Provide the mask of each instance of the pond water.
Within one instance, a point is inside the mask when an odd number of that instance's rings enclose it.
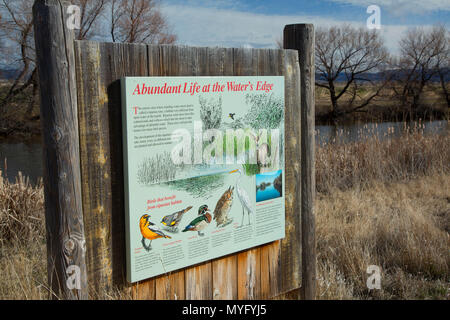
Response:
[[[17,141],[0,140],[0,169],[3,173],[10,181],[14,180],[20,170],[24,176],[29,176],[31,183],[36,183],[42,175],[43,169],[43,153],[40,139],[25,142]],[[357,141],[366,138],[374,136],[384,139],[401,135],[404,131],[405,123],[401,122],[387,122],[383,123],[367,123],[331,126],[332,125],[316,125],[316,144],[331,143],[344,143]],[[449,121],[443,121],[423,122],[425,134],[435,133],[442,134],[446,132],[450,129]],[[414,128],[414,122],[408,125]]]
[[[43,152],[40,140],[36,140],[24,142],[0,140],[0,170],[5,178],[5,175],[12,183],[20,170],[24,176],[29,176],[31,183],[35,184],[42,175],[43,169]]]
[[[333,143],[345,143],[354,142],[373,137],[375,136],[382,140],[400,136],[409,128],[413,130],[419,127],[419,122],[412,122],[408,123],[404,122],[383,122],[381,123],[358,123],[338,125],[316,125],[316,144]],[[423,128],[424,134],[445,134],[450,128],[449,122],[445,120],[441,121],[425,121],[420,123],[421,128]]]

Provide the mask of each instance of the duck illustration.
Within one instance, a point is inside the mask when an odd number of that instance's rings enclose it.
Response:
[[[182,210],[169,215],[167,215],[163,217],[161,222],[167,231],[174,232],[178,232],[178,226],[184,214],[185,213],[191,209],[192,209],[192,205]]]
[[[193,231],[197,231],[199,236],[204,236],[204,233],[200,232],[203,230],[208,226],[212,219],[212,217],[207,206],[208,205],[202,205],[198,211],[198,215],[200,215],[189,223],[189,225],[181,232]]]
[[[228,214],[231,208],[233,201],[233,193],[234,187],[230,186],[224,193],[219,200],[216,205],[214,212],[214,220],[216,220],[216,226],[219,227],[223,227],[231,223],[233,219],[229,218]]]
[[[140,219],[139,224],[140,230],[143,237],[141,242],[145,250],[149,251],[152,249],[151,246],[151,242],[156,239],[161,238],[166,238],[171,239],[171,237],[166,235],[153,223],[149,220],[150,216],[148,214],[144,214]],[[148,246],[146,244],[145,239],[151,240]]]
[[[252,208],[249,196],[245,189],[244,189],[239,185],[242,175],[242,171],[239,169],[237,169],[230,172],[231,173],[239,173],[239,177],[237,178],[235,186],[237,194],[242,206],[242,218],[241,227],[243,224],[245,212],[246,211],[247,211],[249,224],[250,224],[250,215],[253,214],[253,208]]]

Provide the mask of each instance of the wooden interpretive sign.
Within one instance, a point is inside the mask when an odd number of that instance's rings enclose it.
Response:
[[[285,234],[285,193],[284,134],[285,97],[283,76],[230,76],[226,77],[126,77],[121,79],[122,95],[122,119],[123,137],[127,278],[129,282],[135,282],[284,238]]]

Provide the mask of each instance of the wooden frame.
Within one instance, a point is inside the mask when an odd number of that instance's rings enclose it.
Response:
[[[104,43],[85,41],[73,41],[73,32],[64,24],[67,2],[59,0],[37,0],[34,7],[35,33],[41,93],[41,110],[44,140],[45,160],[44,176],[46,197],[46,214],[49,269],[49,281],[57,296],[70,299],[103,298],[111,290],[125,291],[137,299],[267,299],[299,288],[303,280],[304,298],[314,298],[314,262],[305,263],[305,259],[311,259],[314,250],[302,250],[302,242],[311,245],[311,232],[304,229],[313,227],[312,210],[312,193],[304,189],[312,187],[311,180],[304,179],[305,175],[311,176],[311,147],[314,136],[305,131],[303,115],[311,122],[311,103],[306,114],[301,107],[301,64],[296,50],[227,48],[200,48],[180,46]],[[286,218],[286,238],[284,239],[147,280],[131,286],[125,282],[125,257],[120,85],[118,80],[124,76],[240,76],[285,75],[285,92]],[[76,275],[81,279],[78,287],[68,285]],[[310,81],[305,90],[312,90]],[[308,157],[310,165],[303,163]]]

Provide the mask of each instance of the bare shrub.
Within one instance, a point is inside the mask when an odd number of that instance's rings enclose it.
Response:
[[[11,183],[4,179],[0,170],[0,242],[4,243],[21,242],[25,243],[29,241],[42,241],[44,238],[44,212],[43,208],[44,202],[44,198],[42,182],[35,186],[31,185],[28,178],[24,178],[20,173],[15,183]]]
[[[367,137],[361,134],[359,141],[351,143],[326,143],[316,147],[316,187],[318,192],[330,192],[333,188],[348,189],[354,187],[364,187],[374,180],[389,182],[414,178],[433,173],[435,171],[450,172],[450,137],[449,133],[442,135],[424,135],[424,129],[426,124],[419,122],[411,127],[404,123],[405,133],[400,137],[385,137],[381,139],[377,137]],[[341,135],[346,134],[341,131]],[[390,131],[388,135],[394,132]]]
[[[450,174],[437,174],[406,182],[389,183],[373,182],[371,188],[365,190],[356,188],[344,191],[337,189],[327,195],[319,194],[316,201],[316,229],[318,260],[318,299],[366,299],[370,298],[391,299],[446,298],[449,278],[450,259],[448,249],[450,244],[448,231],[444,219],[448,221],[450,213],[450,205],[448,201],[450,186]],[[366,281],[368,276],[365,272],[369,265],[376,265],[382,267],[381,290],[367,290]]]

